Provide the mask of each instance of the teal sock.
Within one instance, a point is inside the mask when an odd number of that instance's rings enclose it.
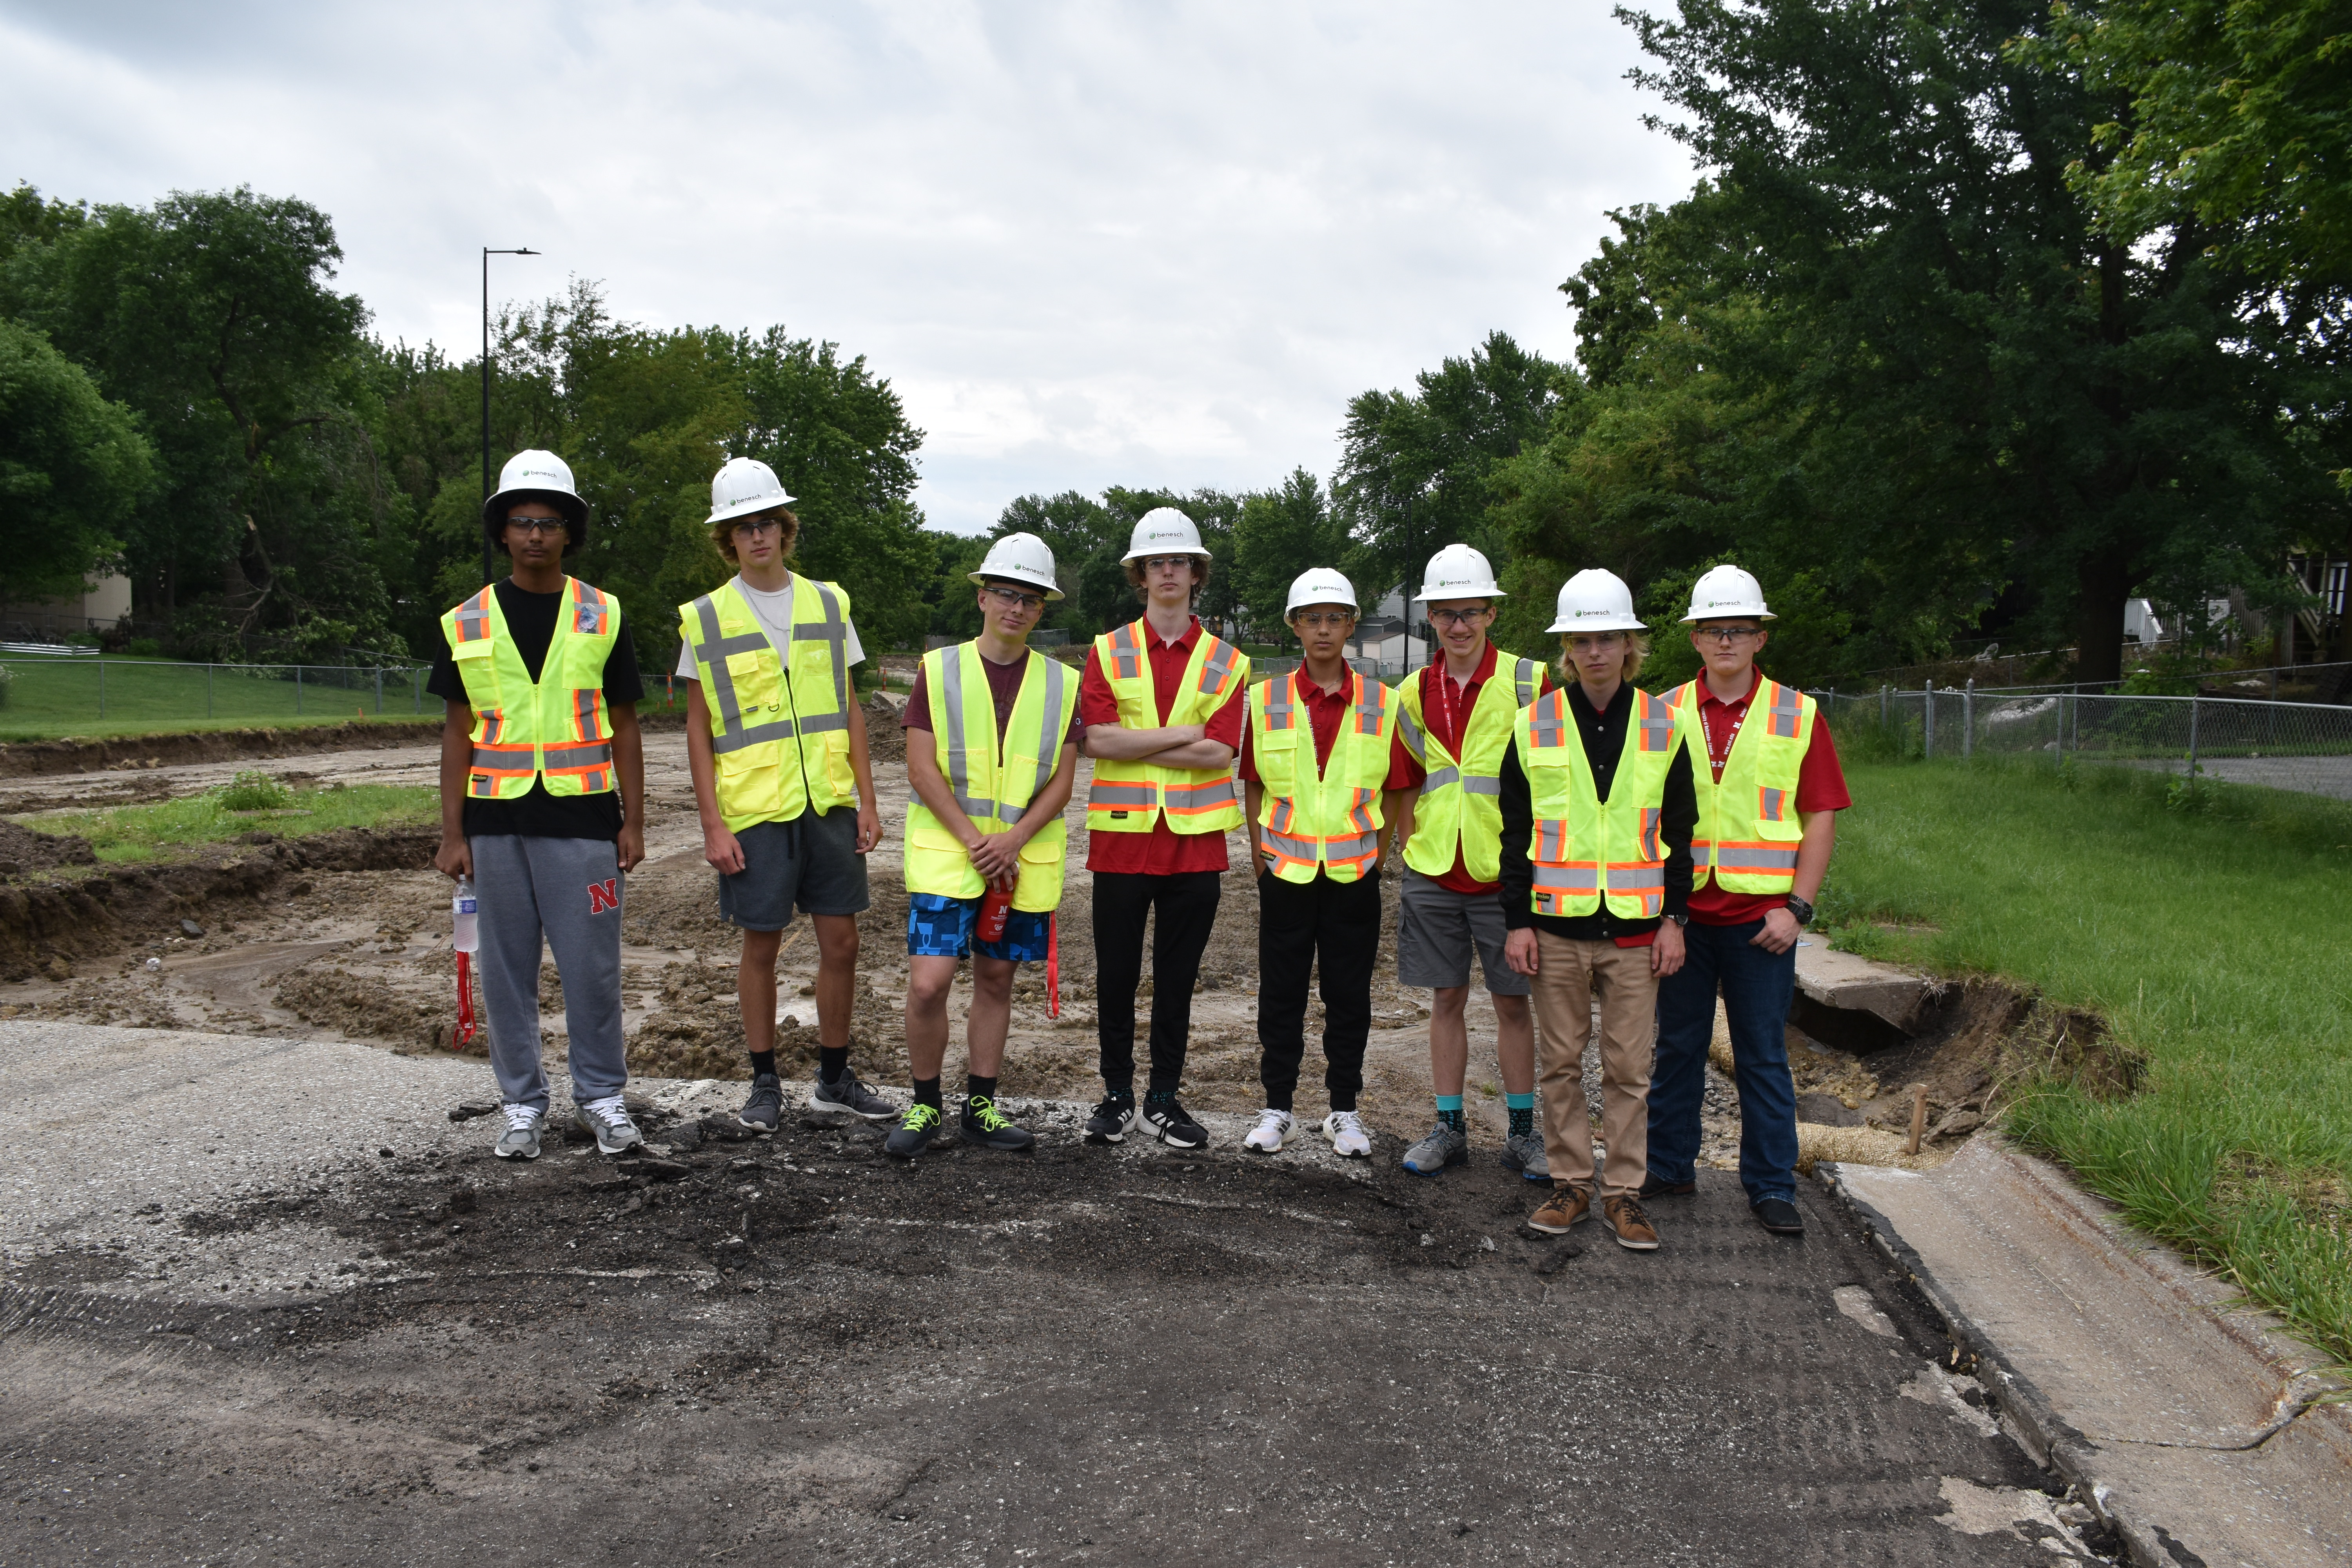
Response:
[[[1440,1122],[1458,1131],[1465,1130],[1462,1095],[1437,1095],[1435,1100]]]
[[[1536,1098],[1533,1093],[1523,1094],[1506,1094],[1506,1100],[1509,1121],[1508,1130],[1510,1137],[1528,1136],[1533,1133],[1533,1112]]]

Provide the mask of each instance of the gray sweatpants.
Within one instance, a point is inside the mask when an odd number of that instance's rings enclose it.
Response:
[[[582,1103],[621,1092],[627,1079],[620,994],[621,892],[615,844],[593,839],[494,836],[470,837],[479,922],[479,963],[494,1069],[502,1100],[548,1111],[551,1093],[541,1063],[539,988],[542,940],[553,956],[563,988],[573,1100]]]

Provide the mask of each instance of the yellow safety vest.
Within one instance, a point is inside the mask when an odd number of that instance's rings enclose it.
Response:
[[[1079,678],[1060,662],[1031,650],[1008,726],[1000,738],[990,682],[975,641],[928,652],[922,659],[932,736],[940,770],[965,816],[983,834],[1002,834],[1017,822],[1054,775],[1077,707]],[[918,797],[910,805],[903,852],[903,878],[907,890],[969,900],[982,895],[986,883],[955,837]],[[1066,826],[1059,817],[1046,824],[1022,847],[1013,907],[1028,911],[1051,911],[1059,902],[1065,877]]]
[[[1252,691],[1253,758],[1264,794],[1260,818],[1262,844],[1275,857],[1271,871],[1286,881],[1308,883],[1320,869],[1337,883],[1359,880],[1374,863],[1384,820],[1381,798],[1401,705],[1388,688],[1350,669],[1354,689],[1327,763],[1318,770],[1306,700],[1299,687],[1303,668],[1262,683]]]
[[[492,587],[486,587],[446,614],[440,620],[473,712],[472,752],[466,794],[471,798],[511,800],[525,796],[542,777],[550,795],[563,797],[605,793],[615,788],[611,725],[603,691],[605,664],[616,640],[620,618],[617,607],[594,586],[567,575],[560,591],[565,597],[536,683],[516,647]]]
[[[1558,918],[1596,913],[1605,894],[1610,913],[1626,919],[1650,919],[1663,913],[1665,854],[1661,830],[1663,796],[1677,741],[1676,718],[1668,703],[1638,689],[1607,802],[1601,800],[1566,688],[1557,688],[1524,710],[1516,730],[1520,759],[1529,783],[1532,820],[1533,912]]]
[[[848,742],[850,684],[845,655],[850,601],[837,584],[793,575],[790,676],[762,625],[733,581],[680,607],[682,638],[692,647],[710,721],[719,809],[730,832],[758,822],[793,820],[812,805],[820,815],[857,798]]]
[[[1138,760],[1097,759],[1087,799],[1087,825],[1091,831],[1149,833],[1163,811],[1172,832],[1182,835],[1223,833],[1242,826],[1243,816],[1232,770],[1167,767]],[[1095,656],[1117,699],[1120,723],[1127,728],[1162,728],[1147,647],[1151,634],[1146,622],[1140,619],[1095,638]],[[1249,658],[1202,627],[1165,725],[1205,724],[1238,684],[1247,686]]]
[[[1694,680],[1666,694],[1692,757],[1699,815],[1693,843],[1695,888],[1712,882],[1729,892],[1757,894],[1786,893],[1792,889],[1802,826],[1794,798],[1817,715],[1817,703],[1797,690],[1759,676],[1746,715],[1731,744],[1720,781],[1714,780],[1710,749],[1699,709],[1699,681]]]
[[[1500,847],[1499,774],[1517,715],[1541,693],[1542,668],[1537,661],[1498,653],[1495,670],[1481,689],[1463,734],[1461,754],[1455,756],[1423,729],[1422,679],[1409,676],[1397,689],[1403,711],[1399,725],[1404,744],[1426,773],[1413,809],[1412,835],[1402,849],[1406,865],[1428,877],[1450,874],[1458,855],[1469,875],[1486,883],[1498,880]]]

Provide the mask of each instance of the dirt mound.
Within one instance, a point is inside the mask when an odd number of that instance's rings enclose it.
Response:
[[[878,690],[869,697],[864,706],[866,717],[869,763],[902,764],[906,757],[906,734],[901,722],[903,707]]]
[[[450,1004],[433,1005],[398,993],[379,975],[355,972],[342,965],[297,968],[275,987],[274,1002],[309,1023],[340,1030],[349,1037],[454,1049],[450,1038],[455,1023]],[[483,1058],[488,1057],[488,1030],[480,1028],[463,1053]],[[477,1020],[484,1016],[478,978],[475,987]]]
[[[629,1037],[628,1060],[633,1076],[749,1080],[750,1070],[732,969],[674,962],[663,967],[661,989],[646,1022]],[[900,1004],[875,994],[870,982],[861,975],[852,1016],[853,1064],[863,1076],[887,1083],[904,1083],[908,1074]],[[779,1075],[787,1079],[814,1077],[819,1047],[813,999],[787,995],[782,998],[775,1049]]]
[[[97,856],[87,839],[77,836],[56,836],[40,833],[10,822],[0,822],[0,877],[65,866],[95,864]]]

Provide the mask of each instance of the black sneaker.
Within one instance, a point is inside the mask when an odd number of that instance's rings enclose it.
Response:
[[[1696,1181],[1670,1182],[1654,1173],[1648,1173],[1638,1195],[1646,1199],[1663,1196],[1690,1196],[1696,1193]]]
[[[1208,1136],[1204,1129],[1192,1119],[1172,1097],[1147,1101],[1142,1115],[1143,1123],[1164,1143],[1178,1149],[1198,1148],[1206,1143]]]
[[[989,1098],[976,1095],[967,1097],[961,1114],[961,1135],[964,1141],[1002,1152],[1028,1152],[1035,1142],[1034,1133],[1006,1120]]]
[[[741,1125],[760,1132],[772,1133],[776,1131],[780,1123],[782,1098],[779,1076],[772,1073],[761,1073],[754,1076],[751,1095],[737,1119]]]
[[[1132,1095],[1109,1094],[1105,1097],[1095,1109],[1085,1127],[1085,1142],[1090,1144],[1106,1145],[1120,1143],[1137,1121],[1137,1106]]]
[[[918,1101],[909,1106],[898,1125],[884,1140],[885,1153],[910,1161],[927,1150],[941,1123],[942,1113],[940,1108]]]
[[[1801,1215],[1792,1202],[1780,1198],[1768,1198],[1752,1205],[1751,1210],[1759,1224],[1769,1232],[1777,1235],[1802,1236],[1805,1228]]]

